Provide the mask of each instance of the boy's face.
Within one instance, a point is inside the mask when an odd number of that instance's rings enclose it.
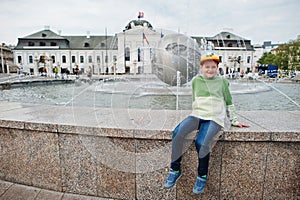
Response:
[[[200,69],[204,76],[204,77],[209,78],[213,78],[218,72],[218,67],[217,63],[211,60],[209,60],[205,61],[201,66],[200,64]]]

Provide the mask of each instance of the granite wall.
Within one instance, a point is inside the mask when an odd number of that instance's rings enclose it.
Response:
[[[183,174],[174,188],[167,190],[163,188],[164,181],[167,176],[167,169],[170,157],[171,131],[163,131],[90,127],[56,124],[0,120],[0,179],[17,183],[34,186],[57,191],[118,199],[255,199],[300,199],[300,133],[293,131],[273,131],[255,132],[232,131],[224,132],[212,151],[210,166],[210,177],[204,193],[199,196],[193,195],[192,188],[196,177],[197,157],[192,138],[187,146],[187,150],[184,155],[182,164]]]

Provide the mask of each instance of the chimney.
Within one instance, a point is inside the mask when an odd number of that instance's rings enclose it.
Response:
[[[89,40],[90,36],[90,31],[87,31],[86,39],[87,37]]]
[[[62,36],[61,35],[62,31],[60,30],[58,30],[58,35]]]

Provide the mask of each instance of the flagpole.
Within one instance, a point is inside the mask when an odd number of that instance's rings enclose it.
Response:
[[[105,31],[106,45],[106,53],[105,57],[106,67],[107,72],[109,72],[108,65],[108,55],[107,42],[108,37],[107,36],[107,27],[105,27]]]
[[[123,46],[124,50],[123,54],[124,52],[124,69],[126,73],[126,51],[125,53],[126,49],[126,41],[125,37],[126,35],[125,34],[126,30],[124,30],[124,45]]]
[[[145,51],[144,42],[144,31],[142,36],[143,44],[143,72],[144,70],[144,60],[145,56],[144,51]]]

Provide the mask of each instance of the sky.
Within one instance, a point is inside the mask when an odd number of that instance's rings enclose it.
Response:
[[[122,31],[130,21],[137,18],[139,12],[144,12],[144,20],[148,20],[156,31],[166,30],[183,33],[190,36],[211,37],[216,35],[222,31],[228,31],[251,41],[252,44],[261,44],[265,41],[270,41],[273,43],[285,43],[291,40],[295,40],[300,33],[300,0],[294,0],[195,0],[89,0],[53,0],[49,1],[31,0],[0,0],[0,16],[2,27],[0,33],[0,42],[13,45],[17,45],[18,39],[42,30],[48,25],[52,31],[58,33],[60,30],[62,35],[84,35],[89,31],[91,35],[105,35],[105,29],[108,35],[113,35]]]

